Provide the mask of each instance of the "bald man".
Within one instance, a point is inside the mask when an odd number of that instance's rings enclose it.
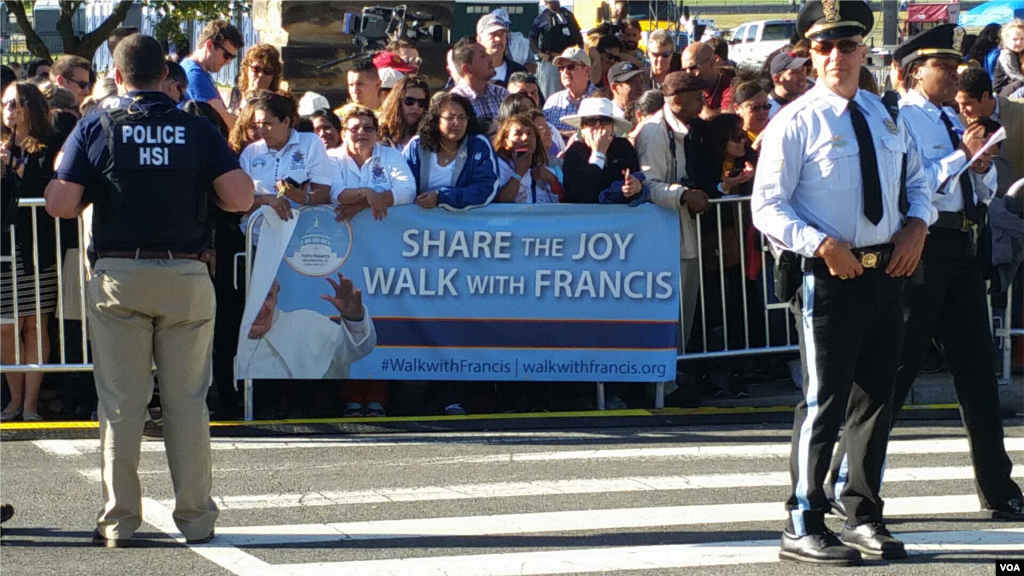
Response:
[[[705,110],[700,116],[706,120],[723,113],[729,113],[733,112],[732,99],[732,90],[731,83],[734,75],[729,71],[721,68],[716,64],[713,49],[705,43],[698,42],[688,45],[681,54],[682,71],[687,72],[707,81],[711,85],[705,92]]]

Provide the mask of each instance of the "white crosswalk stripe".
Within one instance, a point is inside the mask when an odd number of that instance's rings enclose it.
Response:
[[[779,572],[778,535],[786,516],[780,500],[789,488],[788,443],[615,446],[581,450],[566,435],[561,449],[536,449],[529,434],[490,438],[490,451],[464,436],[387,440],[215,440],[219,450],[279,450],[294,454],[298,448],[320,448],[315,466],[347,466],[353,454],[375,454],[374,449],[437,445],[462,446],[467,451],[450,450],[433,457],[428,450],[401,452],[396,458],[359,461],[370,477],[387,469],[391,474],[372,487],[306,486],[292,492],[245,491],[246,484],[263,487],[260,477],[268,468],[215,467],[215,491],[230,477],[236,493],[216,493],[215,500],[222,511],[212,544],[191,547],[195,553],[238,576],[357,574],[361,576],[492,576],[627,573],[683,574],[693,567],[742,566]],[[894,523],[907,522],[915,528],[894,530],[912,555],[973,554],[996,558],[1024,556],[1024,526],[983,522],[964,439],[893,439],[888,453],[898,461],[885,472],[885,515]],[[181,540],[172,518],[173,500],[144,499],[144,522]],[[37,441],[37,447],[61,459],[94,454],[96,442],[78,441]],[[458,463],[474,469],[465,482],[436,483],[435,470]],[[928,523],[956,516],[975,529],[930,530]],[[613,461],[627,461],[628,474],[600,476],[590,473]],[[1024,450],[1023,438],[1007,437],[1006,448],[1015,456]],[[714,467],[723,462],[746,462],[747,471],[731,471]],[[688,540],[665,542],[663,534],[686,534]],[[93,469],[78,472],[94,482],[100,479]],[[147,479],[167,472],[149,469]],[[1024,468],[1017,467],[1014,478],[1024,478]],[[517,476],[502,478],[511,465]],[[288,470],[284,462],[272,472]],[[677,466],[680,474],[663,474]]]

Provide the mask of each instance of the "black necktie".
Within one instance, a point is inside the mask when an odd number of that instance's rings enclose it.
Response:
[[[848,106],[860,153],[860,159],[862,178],[864,214],[875,226],[881,221],[883,214],[882,194],[876,155],[871,133],[866,119],[855,102],[850,99]]]
[[[962,196],[965,216],[974,223],[979,223],[980,215],[974,200],[974,194],[973,185],[969,174],[966,170],[959,177],[960,188]],[[940,111],[940,117],[946,128],[953,147],[954,151],[958,150],[960,146],[960,138],[953,126],[951,121],[944,111]]]

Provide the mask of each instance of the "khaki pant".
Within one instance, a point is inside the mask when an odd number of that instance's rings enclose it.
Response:
[[[206,265],[194,260],[99,259],[87,290],[89,323],[94,358],[102,452],[102,478],[105,504],[98,518],[98,530],[107,538],[128,539],[142,522],[141,487],[138,472],[143,427],[152,393],[151,368],[155,360],[161,393],[164,439],[176,502],[173,518],[180,531],[188,539],[202,539],[211,533],[219,511],[211,498],[212,479],[209,426],[206,398],[212,377],[212,342],[215,312],[215,296]]]

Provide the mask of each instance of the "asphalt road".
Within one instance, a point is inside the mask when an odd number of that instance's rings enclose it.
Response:
[[[734,575],[844,574],[929,575],[995,574],[997,558],[1024,558],[1024,523],[993,522],[979,512],[965,440],[957,422],[918,422],[897,428],[891,444],[884,492],[889,528],[907,542],[912,557],[898,562],[870,561],[859,569],[814,568],[777,561],[777,547],[784,516],[781,503],[788,494],[788,427],[782,425],[368,436],[216,439],[214,458],[215,495],[222,509],[213,543],[192,547],[181,544],[170,517],[172,492],[161,441],[145,441],[142,463],[145,522],[138,535],[142,548],[96,549],[88,542],[100,504],[98,440],[44,440],[1,443],[3,501],[15,503],[17,515],[3,526],[0,566],[3,575],[260,575],[306,574],[491,576],[522,574]],[[1019,421],[1006,421],[1007,445],[1016,461],[1024,457],[1024,432]],[[1024,467],[1017,465],[1016,478],[1024,477]]]

